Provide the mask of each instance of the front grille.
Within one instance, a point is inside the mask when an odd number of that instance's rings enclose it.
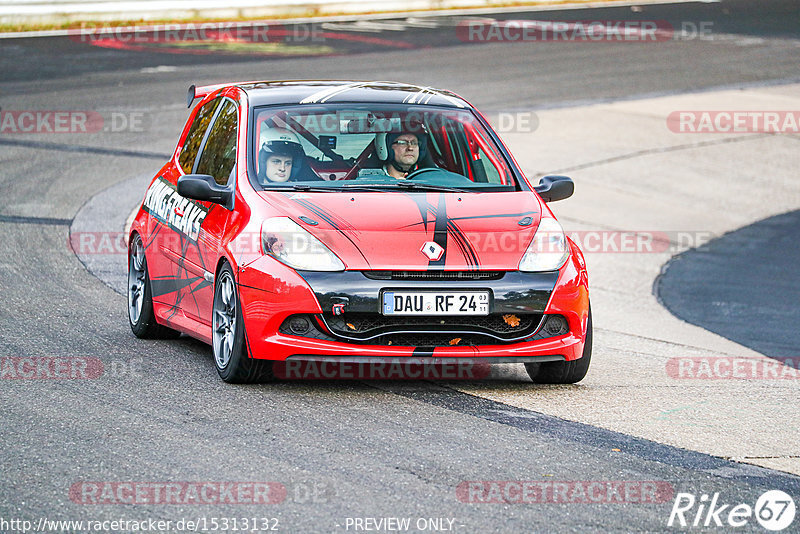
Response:
[[[361,271],[368,278],[378,280],[387,280],[410,281],[416,280],[429,281],[463,281],[486,280],[498,280],[504,277],[504,271]]]
[[[406,333],[381,336],[370,341],[370,344],[394,346],[435,347],[460,346],[469,346],[492,345],[501,344],[502,342],[489,336],[472,334],[468,335],[445,334],[433,333]]]
[[[337,316],[326,313],[322,318],[333,333],[349,338],[360,339],[373,338],[380,334],[394,334],[400,332],[431,332],[444,331],[448,334],[469,333],[484,334],[488,337],[503,340],[518,339],[535,331],[541,319],[541,314],[492,314],[485,316],[386,316],[376,313],[347,313]]]

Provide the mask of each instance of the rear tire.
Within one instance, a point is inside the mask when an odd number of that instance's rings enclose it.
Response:
[[[583,379],[587,373],[590,365],[592,350],[592,321],[591,308],[589,308],[589,312],[587,324],[587,330],[585,344],[581,358],[570,361],[547,362],[541,363],[525,363],[525,368],[532,381],[539,384],[569,384],[576,383]]]
[[[140,234],[134,234],[129,249],[128,280],[128,311],[129,323],[134,334],[139,338],[152,339],[174,339],[180,337],[180,332],[157,323],[153,310],[151,287],[143,243]]]
[[[273,361],[256,359],[249,356],[241,307],[233,271],[229,264],[225,263],[216,278],[212,315],[212,346],[215,366],[219,375],[227,383],[251,383],[273,379]]]

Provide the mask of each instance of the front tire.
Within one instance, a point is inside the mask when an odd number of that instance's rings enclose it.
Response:
[[[129,250],[128,283],[128,289],[127,294],[129,323],[134,334],[139,338],[152,339],[174,339],[180,336],[180,332],[157,323],[153,312],[152,293],[143,243],[140,234],[134,234]]]
[[[212,344],[215,366],[220,377],[225,381],[231,383],[249,383],[272,378],[272,361],[252,359],[248,353],[244,323],[233,271],[229,264],[225,263],[216,278],[212,316]]]
[[[583,379],[587,373],[590,365],[592,350],[592,319],[591,308],[589,308],[586,337],[582,356],[578,360],[538,363],[525,363],[526,370],[532,381],[539,384],[571,384],[576,383]]]

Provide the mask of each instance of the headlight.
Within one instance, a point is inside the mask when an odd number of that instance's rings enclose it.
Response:
[[[316,271],[344,271],[344,265],[341,260],[314,236],[287,217],[276,217],[268,219],[262,224],[261,235],[262,251],[294,269]]]
[[[559,269],[567,260],[569,253],[566,238],[562,227],[553,217],[542,217],[533,239],[525,253],[519,265],[519,271],[530,272],[553,271]]]

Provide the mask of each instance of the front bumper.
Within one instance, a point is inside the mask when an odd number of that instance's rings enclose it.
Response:
[[[574,245],[573,253],[560,271],[545,273],[504,272],[495,280],[404,280],[376,279],[373,272],[368,276],[358,270],[333,273],[299,273],[266,256],[248,265],[239,271],[239,289],[249,350],[253,358],[280,360],[294,358],[319,358],[333,360],[367,358],[391,359],[404,358],[486,358],[498,363],[502,361],[549,361],[542,358],[573,360],[581,357],[585,338],[588,313],[588,282],[580,253]],[[346,325],[348,313],[362,317],[366,314],[379,314],[380,292],[387,289],[423,289],[445,290],[468,289],[489,289],[493,294],[491,313],[537,316],[560,315],[566,319],[569,332],[555,337],[537,337],[538,328],[519,338],[509,340],[474,337],[468,343],[454,346],[410,345],[392,344],[375,337],[363,340],[349,338],[341,331],[331,330],[328,324],[333,317]],[[293,335],[283,326],[287,319],[298,314],[322,318],[319,336]],[[450,329],[444,333],[454,338],[459,337],[459,331]],[[344,306],[341,315],[333,315],[335,305]],[[545,321],[535,321],[540,327]]]

